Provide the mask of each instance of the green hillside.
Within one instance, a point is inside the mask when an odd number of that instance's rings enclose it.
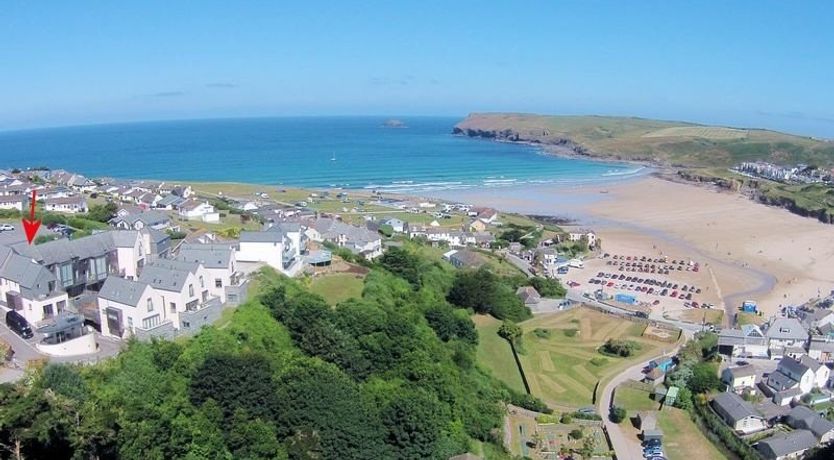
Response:
[[[539,143],[556,152],[569,153],[609,159],[648,161],[659,164],[681,166],[730,166],[743,161],[762,160],[782,164],[805,163],[829,167],[834,166],[834,143],[767,130],[734,128],[701,125],[689,123],[624,117],[580,116],[561,116],[497,113],[478,113],[470,115],[455,126],[454,133],[465,135],[502,140]]]

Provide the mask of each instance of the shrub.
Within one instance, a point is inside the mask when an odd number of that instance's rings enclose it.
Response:
[[[574,429],[569,432],[569,436],[571,439],[578,440],[583,438],[584,434],[582,430],[580,429]]]
[[[578,335],[579,331],[576,329],[565,329],[564,328],[563,333],[566,337],[574,337]]]
[[[594,365],[592,366],[600,367],[606,364],[607,364],[608,360],[606,358],[602,357],[595,357],[590,360],[590,364]]]
[[[624,357],[632,356],[635,352],[640,350],[640,345],[636,342],[628,340],[608,339],[601,348],[602,353]]]
[[[550,337],[552,332],[548,329],[540,328],[536,328],[533,332],[533,334],[537,337],[542,339],[546,339]]]
[[[560,422],[564,424],[568,424],[572,423],[573,419],[572,415],[569,413],[563,413],[560,419]]]
[[[611,411],[611,421],[618,424],[624,421],[627,417],[627,413],[626,409],[618,406],[614,406]]]

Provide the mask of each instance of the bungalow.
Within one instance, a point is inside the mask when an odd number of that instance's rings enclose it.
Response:
[[[751,365],[745,365],[743,366],[727,368],[722,371],[721,380],[731,389],[737,393],[741,393],[745,390],[755,388],[756,379],[757,373],[755,367]]]
[[[63,198],[69,197],[74,193],[66,187],[62,186],[56,186],[52,187],[44,187],[37,190],[37,197],[40,199]]]
[[[402,233],[406,231],[407,227],[407,223],[397,218],[391,217],[387,218],[381,222],[381,225],[387,225],[391,227],[395,233]]]
[[[172,210],[176,209],[186,201],[186,198],[181,197],[173,194],[169,194],[161,199],[156,203],[156,207],[161,209]]]
[[[207,202],[195,200],[196,199],[189,199],[178,207],[178,212],[180,216],[190,220],[197,220],[210,223],[220,222],[219,213],[215,211],[215,208]]]
[[[797,430],[785,433],[780,433],[762,440],[757,443],[755,447],[764,458],[768,460],[785,460],[798,459],[802,458],[805,452],[813,448],[817,445],[817,440],[813,433],[807,430]]]
[[[816,412],[805,406],[800,405],[793,408],[785,418],[785,423],[796,430],[807,430],[813,433],[818,440],[820,444],[826,444],[834,440],[834,423],[826,419]]]
[[[359,254],[369,260],[372,260],[382,254],[382,240],[378,233],[375,233],[365,228],[356,227],[334,219],[326,218],[319,218],[309,223],[304,233],[311,240],[321,242],[329,242],[349,250],[355,254]]]
[[[262,262],[289,276],[296,274],[300,265],[295,263],[299,260],[299,252],[292,237],[278,228],[267,231],[245,231],[240,233],[240,239],[235,256],[235,261],[246,262]]]
[[[729,426],[734,430],[742,434],[750,434],[767,428],[767,422],[750,404],[735,393],[726,392],[718,395],[712,400],[712,406],[715,411],[724,421]]]
[[[484,256],[474,251],[466,249],[462,249],[460,250],[456,250],[450,251],[444,254],[444,258],[457,268],[478,268],[486,263]]]
[[[498,216],[498,211],[492,208],[482,207],[473,207],[468,211],[468,215],[476,218],[486,224],[490,224],[495,222]]]
[[[51,212],[70,213],[86,213],[88,210],[87,204],[84,196],[80,195],[56,198],[48,198],[45,200],[44,209]]]
[[[658,428],[657,421],[657,413],[654,411],[639,411],[636,417],[638,427],[641,431],[641,437],[644,441],[655,440],[662,440],[662,431]]]
[[[110,220],[110,225],[116,228],[125,229],[140,230],[144,228],[149,228],[157,230],[164,230],[172,227],[172,222],[170,218],[166,213],[155,210],[151,210],[143,211],[139,210],[138,212],[119,212],[116,217]]]
[[[522,301],[526,305],[534,305],[538,304],[541,300],[541,296],[533,286],[522,286],[517,289],[516,294]]]
[[[748,357],[763,358],[768,357],[768,351],[767,340],[764,334],[757,325],[748,324],[739,329],[724,329],[719,333],[718,342],[718,349],[721,354],[733,357]]]
[[[24,195],[2,195],[0,198],[0,209],[9,210],[16,210],[21,212],[28,207],[29,199]]]

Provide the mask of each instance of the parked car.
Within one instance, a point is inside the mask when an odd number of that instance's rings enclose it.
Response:
[[[7,231],[12,231],[16,228],[15,227],[9,224],[0,224],[0,232]]]
[[[14,332],[23,338],[28,339],[33,337],[32,329],[26,320],[21,314],[14,310],[10,310],[6,315],[6,325]]]

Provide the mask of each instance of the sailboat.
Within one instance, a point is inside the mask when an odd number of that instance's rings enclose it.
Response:
[[[336,161],[336,155],[334,151],[330,160],[331,161]]]

